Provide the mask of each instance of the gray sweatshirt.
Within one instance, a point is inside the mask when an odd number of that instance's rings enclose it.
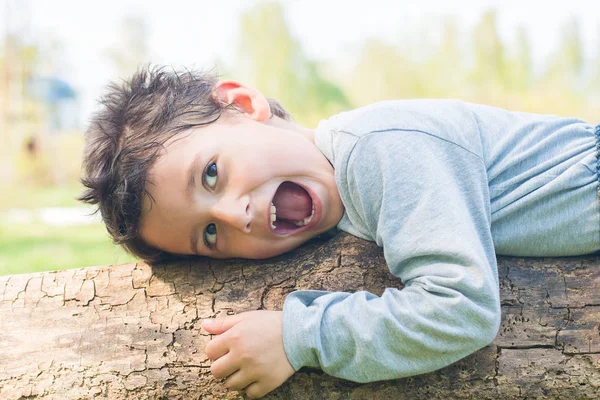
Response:
[[[597,134],[593,126],[578,119],[515,112],[453,100],[406,100],[383,102],[341,114],[320,123],[315,132],[315,143],[334,167],[336,182],[346,211],[337,228],[382,246],[389,270],[406,284],[403,290],[387,288],[380,297],[364,291],[353,293],[334,293],[322,291],[295,291],[286,298],[283,311],[283,336],[286,355],[295,371],[304,366],[317,367],[331,375],[359,382],[399,378],[433,371],[453,363],[493,341],[500,325],[500,308],[496,254],[527,256],[566,256],[600,251],[600,217]]]

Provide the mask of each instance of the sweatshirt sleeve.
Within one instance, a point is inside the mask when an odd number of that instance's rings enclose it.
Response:
[[[500,307],[496,261],[491,234],[488,187],[485,164],[480,156],[456,144],[423,132],[393,130],[369,134],[359,139],[351,152],[344,176],[348,187],[340,187],[340,192],[348,194],[351,200],[346,207],[355,224],[360,224],[383,249],[386,261],[392,273],[403,280],[405,288],[401,290],[387,288],[380,297],[364,291],[353,293],[334,293],[322,291],[295,291],[286,298],[283,311],[283,337],[286,354],[295,371],[304,366],[319,367],[330,375],[358,382],[367,382],[405,377],[433,371],[446,366],[489,344],[494,339],[500,324]]]

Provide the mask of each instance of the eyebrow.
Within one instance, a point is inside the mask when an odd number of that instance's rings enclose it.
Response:
[[[193,159],[187,171],[187,185],[185,193],[187,199],[190,204],[193,200],[193,192],[196,186],[196,178],[199,174],[200,168],[200,154],[197,154]],[[192,228],[190,235],[190,247],[193,254],[198,255],[197,245],[199,234],[199,226],[197,225]]]
[[[187,199],[191,204],[193,191],[196,185],[196,177],[198,176],[200,168],[200,154],[197,154],[193,159],[186,173],[188,178],[187,180],[186,195]]]

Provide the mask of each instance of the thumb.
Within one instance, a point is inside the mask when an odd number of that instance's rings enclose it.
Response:
[[[210,319],[206,319],[201,323],[202,328],[206,330],[209,334],[221,334],[225,332],[240,322],[241,322],[243,313],[219,318]]]

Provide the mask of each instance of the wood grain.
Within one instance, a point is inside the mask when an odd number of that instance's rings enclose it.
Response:
[[[231,260],[224,261],[200,259],[151,267],[142,263],[0,277],[0,399],[242,399],[242,393],[226,391],[212,376],[204,349],[211,337],[199,327],[203,318],[258,309],[280,310],[287,293],[301,289],[344,291],[368,290],[380,295],[386,287],[402,287],[402,283],[389,273],[381,250],[373,244],[341,233],[327,242],[314,242],[281,257],[263,261]],[[529,398],[558,399],[600,399],[600,257],[540,258],[534,259],[503,257],[498,260],[503,313],[502,325],[494,343],[453,365],[430,374],[391,381],[359,384],[330,377],[317,370],[302,370],[266,398],[275,399],[514,399]]]

